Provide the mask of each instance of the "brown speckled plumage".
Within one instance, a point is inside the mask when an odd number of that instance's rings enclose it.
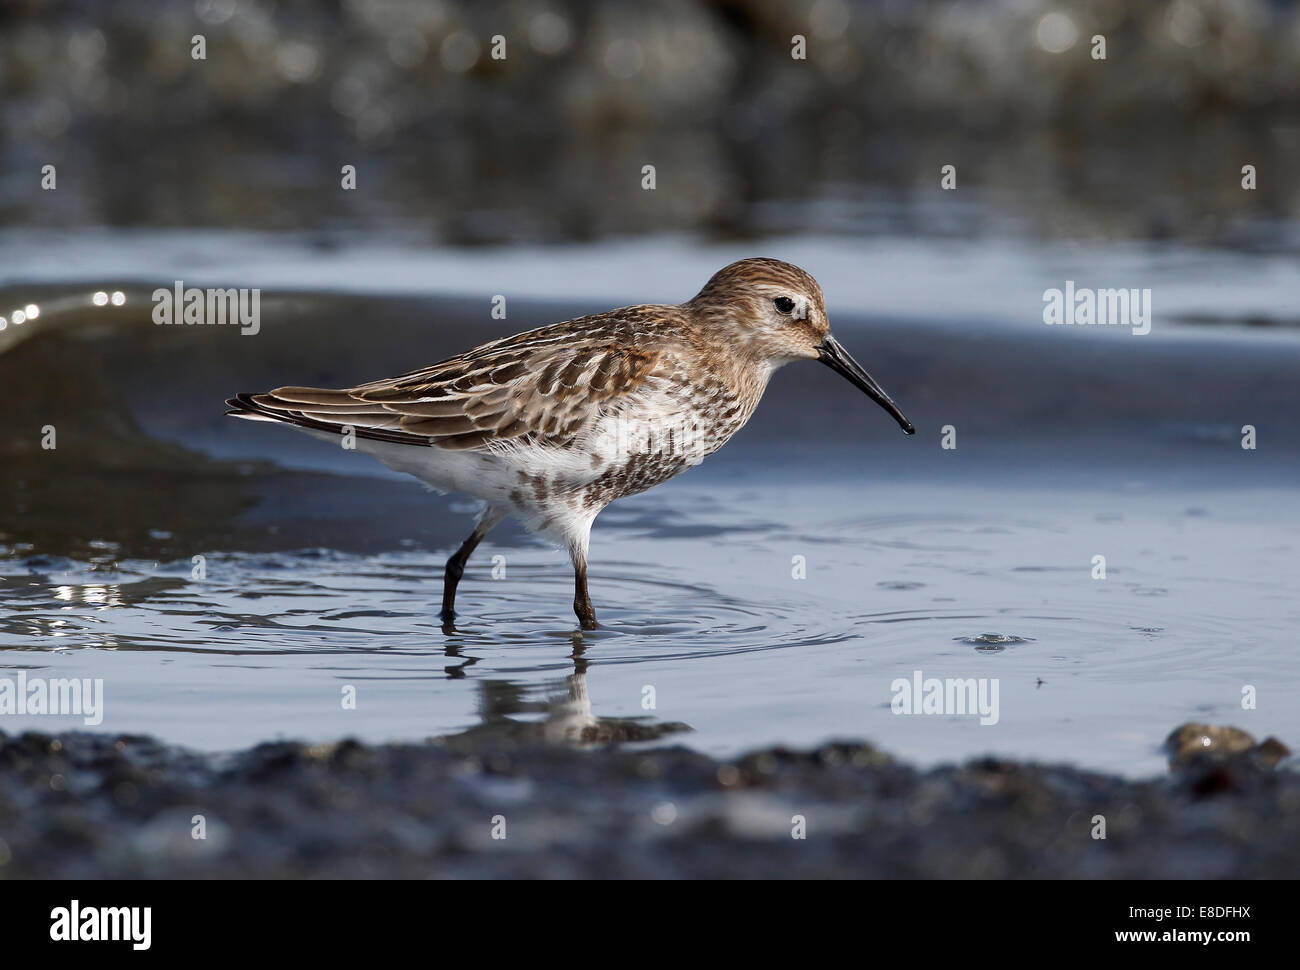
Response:
[[[456,585],[469,554],[490,528],[507,515],[517,515],[530,528],[568,546],[578,575],[575,608],[585,629],[595,624],[585,582],[587,545],[592,520],[610,501],[643,491],[674,477],[720,448],[752,416],[773,370],[794,359],[821,359],[844,373],[844,365],[828,359],[829,329],[820,285],[800,268],[769,258],[732,263],[713,276],[693,299],[681,305],[640,305],[583,317],[498,340],[406,374],[340,390],[287,386],[263,394],[240,394],[228,401],[233,416],[291,424],[321,436],[355,435],[358,448],[445,491],[465,491],[488,502],[479,526],[448,564],[443,613],[449,624]]]

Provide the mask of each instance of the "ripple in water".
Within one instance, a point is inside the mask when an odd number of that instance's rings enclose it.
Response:
[[[498,653],[506,647],[514,671],[551,669],[562,655],[553,648],[558,639],[600,648],[601,663],[664,661],[840,643],[859,636],[852,618],[831,608],[811,609],[800,598],[743,598],[680,579],[642,564],[608,563],[594,583],[602,628],[580,634],[569,610],[572,583],[567,562],[512,562],[505,580],[492,581],[490,568],[472,569],[462,587],[455,630],[445,632],[437,615],[444,565],[421,554],[398,553],[368,557],[305,550],[291,553],[209,555],[205,580],[182,579],[187,565],[121,561],[111,577],[70,560],[41,562],[39,577],[27,575],[11,601],[12,613],[0,618],[0,648],[107,647],[239,655],[372,653],[377,650],[438,657],[448,649]]]
[[[975,636],[953,638],[957,641],[970,645],[983,652],[999,652],[1010,646],[1034,641],[1034,638],[998,633],[986,633]]]

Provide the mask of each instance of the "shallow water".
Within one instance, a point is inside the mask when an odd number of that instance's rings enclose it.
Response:
[[[345,733],[373,740],[452,734],[508,716],[563,730],[597,728],[600,719],[638,718],[648,737],[664,722],[683,722],[695,730],[682,740],[718,756],[766,743],[806,744],[837,736],[866,736],[896,753],[927,763],[989,751],[1137,773],[1160,771],[1159,743],[1172,724],[1189,719],[1228,721],[1286,738],[1300,735],[1299,679],[1289,653],[1300,610],[1291,566],[1296,512],[1285,493],[1259,493],[1245,512],[1225,495],[1198,495],[1195,508],[1170,510],[1162,498],[1135,496],[1116,514],[1112,496],[973,490],[969,488],[879,488],[892,507],[888,513],[852,514],[842,507],[848,486],[748,487],[729,509],[700,481],[606,514],[596,533],[592,587],[603,628],[579,635],[568,613],[571,574],[561,555],[535,546],[484,544],[464,583],[457,632],[445,634],[436,619],[441,556],[421,550],[362,555],[327,551],[209,554],[204,581],[193,580],[191,563],[126,560],[92,566],[56,557],[11,558],[1,567],[10,613],[0,626],[7,666],[50,677],[103,677],[107,701],[103,730],[158,733],[172,741],[215,750],[283,736],[325,740]],[[983,727],[972,717],[897,716],[890,711],[891,682],[918,669],[927,676],[999,678],[1000,721]],[[1090,559],[1100,549],[1109,559],[1106,581],[1091,579]],[[1241,688],[1259,686],[1259,711],[1241,711]],[[357,689],[356,710],[341,708],[343,686]],[[792,579],[793,556],[806,557],[807,579]],[[54,719],[32,718],[11,727],[41,727]]]
[[[436,621],[443,559],[469,529],[471,508],[292,431],[222,419],[220,400],[231,392],[290,382],[340,384],[400,371],[492,336],[598,308],[582,299],[562,305],[517,298],[508,321],[488,322],[481,298],[268,293],[262,334],[153,327],[137,290],[123,309],[77,309],[99,274],[6,288],[7,299],[32,292],[53,310],[9,333],[0,373],[21,408],[6,414],[0,522],[0,676],[103,677],[106,713],[96,730],[153,733],[167,741],[220,751],[274,738],[550,737],[680,742],[722,757],[759,746],[858,736],[925,765],[990,752],[1141,775],[1164,770],[1159,741],[1184,720],[1223,722],[1293,743],[1300,738],[1300,676],[1293,658],[1300,603],[1296,550],[1300,342],[1285,328],[1154,328],[1149,338],[1031,326],[1041,303],[1015,317],[986,302],[984,324],[962,327],[919,284],[933,264],[913,265],[907,322],[880,318],[828,248],[826,292],[848,294],[835,328],[920,428],[909,440],[873,405],[811,364],[781,373],[746,431],[698,470],[604,512],[593,533],[591,586],[602,629],[577,633],[567,559],[505,526],[470,561],[454,633]],[[997,679],[997,723],[970,716],[893,714],[893,682],[923,677]],[[60,730],[81,719],[4,715],[0,729]],[[1048,260],[1017,283],[1026,293],[1059,275]],[[31,440],[45,423],[59,427],[59,450],[43,453]],[[1259,426],[1259,450],[1240,448],[1241,424]],[[940,427],[957,426],[958,450],[940,449]],[[1279,288],[1263,316],[1286,322]],[[1172,288],[1193,300],[1194,266]],[[1095,555],[1106,556],[1106,579],[1092,578]],[[1257,708],[1242,709],[1245,687],[1257,689]],[[579,252],[566,275],[581,280]]]

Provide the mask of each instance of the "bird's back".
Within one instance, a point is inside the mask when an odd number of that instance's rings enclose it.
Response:
[[[753,413],[767,376],[765,369],[740,367],[700,332],[683,306],[642,305],[587,316],[497,340],[403,375],[343,389],[284,387],[262,394],[241,394],[227,402],[234,416],[282,422],[326,438],[355,435],[356,447],[442,491],[462,491],[513,510],[540,531],[552,531],[554,516],[592,516],[612,500],[643,491],[688,469],[721,446]]]

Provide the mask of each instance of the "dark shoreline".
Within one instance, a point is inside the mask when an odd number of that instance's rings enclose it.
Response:
[[[1300,773],[1247,752],[1191,759],[1163,779],[1136,781],[1070,768],[984,759],[919,772],[865,743],[836,741],[805,752],[773,747],[723,763],[679,746],[642,750],[499,744],[477,751],[460,744],[316,745],[276,741],[229,755],[202,755],[143,737],[77,733],[0,735],[0,877],[14,878],[610,878],[1288,878],[1300,870]],[[805,819],[806,839],[791,837],[798,815]],[[191,836],[199,814],[204,817],[206,839]],[[1106,819],[1106,839],[1094,838],[1099,815]]]

